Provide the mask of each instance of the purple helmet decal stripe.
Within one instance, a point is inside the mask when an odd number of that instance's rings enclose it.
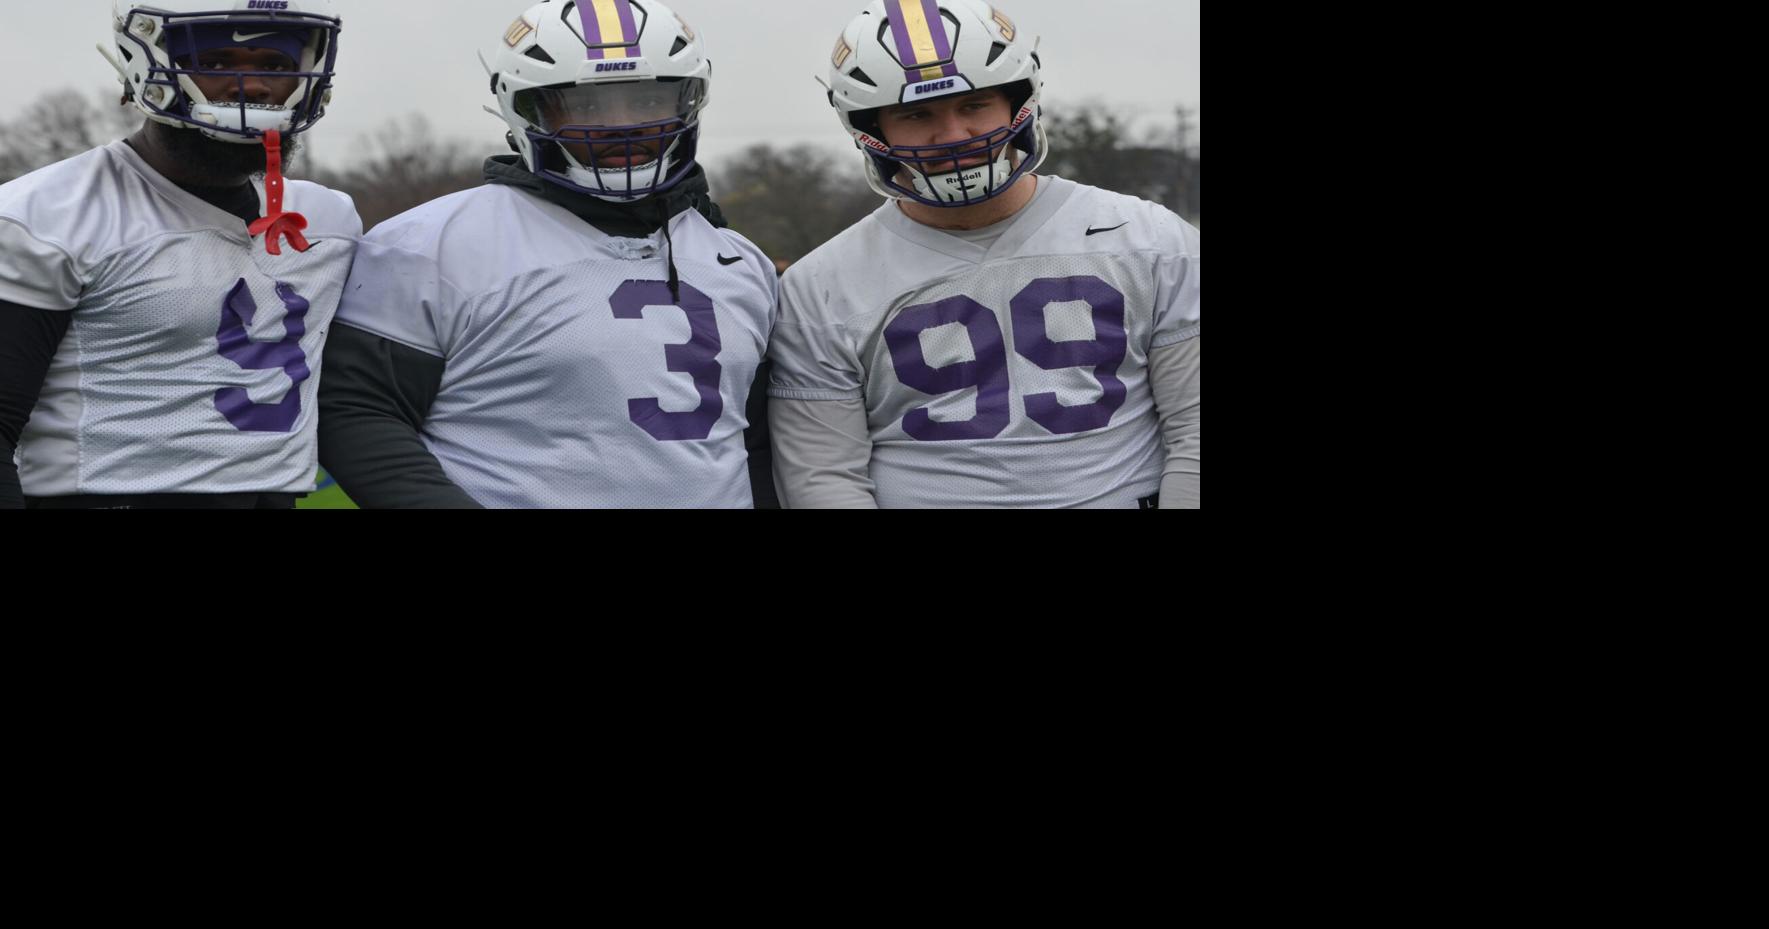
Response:
[[[580,16],[584,38],[587,45],[592,47],[588,48],[587,59],[599,59],[603,57],[602,49],[594,47],[601,44],[603,40],[598,17],[592,4],[587,2],[578,2],[576,9]]]
[[[580,16],[583,33],[586,44],[593,46],[603,43],[599,21],[592,3],[585,2],[576,4],[576,9]]]
[[[952,56],[951,43],[936,0],[892,0],[887,5],[887,15],[901,64],[908,70],[950,60]]]
[[[624,42],[629,46],[637,43],[639,39],[639,34],[632,9],[629,0],[612,0],[617,11]]]
[[[609,58],[625,58],[631,56],[630,48],[637,44],[639,36],[629,0],[581,0],[576,5],[582,24],[585,39],[588,46],[587,58],[594,60]],[[617,46],[609,49],[596,46]]]
[[[951,61],[953,52],[945,21],[935,0],[921,0],[924,17],[935,46],[936,61]]]
[[[904,18],[901,10],[894,10],[887,6],[887,19],[890,24],[890,30],[896,45],[899,61],[908,69],[918,62],[915,50],[907,29],[903,26]],[[897,0],[898,3],[914,2],[912,0]]]
[[[887,14],[900,61],[904,67],[906,80],[913,82],[958,75],[955,64],[937,64],[952,60],[952,48],[946,25],[936,0],[891,0],[887,5]]]

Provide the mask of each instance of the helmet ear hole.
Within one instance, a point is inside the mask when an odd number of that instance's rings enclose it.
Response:
[[[1012,112],[1017,113],[1031,97],[1032,89],[1029,81],[1022,80],[1001,87],[1008,99]]]

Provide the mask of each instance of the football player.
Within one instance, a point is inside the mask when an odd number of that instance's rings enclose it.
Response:
[[[534,4],[511,24],[487,70],[516,155],[488,160],[485,186],[441,198],[380,224],[363,240],[344,300],[322,390],[321,461],[350,496],[364,507],[747,507],[753,504],[745,444],[746,404],[776,313],[778,286],[770,259],[721,221],[695,156],[710,71],[703,38],[659,0],[583,0]]]
[[[147,116],[138,133],[0,185],[0,507],[83,508],[185,507],[286,508],[312,487],[316,468],[315,391],[325,333],[344,284],[361,224],[350,198],[311,183],[285,180],[280,172],[299,135],[320,119],[329,101],[340,23],[330,0],[288,0],[257,11],[245,0],[118,0],[113,10],[114,54],[125,96]]]
[[[783,278],[781,317],[772,341],[771,418],[776,482],[787,507],[1135,507],[1200,505],[1200,232],[1157,204],[1033,172],[1049,151],[1039,112],[1040,64],[1032,38],[983,0],[875,0],[845,28],[832,53],[827,97],[862,153],[869,185],[887,199],[879,209],[793,265]]]

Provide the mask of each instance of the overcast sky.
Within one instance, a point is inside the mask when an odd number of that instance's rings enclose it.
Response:
[[[510,22],[531,3],[522,0],[334,0],[343,20],[334,103],[309,140],[314,156],[327,165],[343,164],[358,137],[408,113],[422,112],[442,136],[462,139],[493,153],[504,151],[502,123],[479,108],[494,102],[474,51],[490,56]],[[826,74],[829,52],[847,20],[866,6],[864,0],[666,0],[704,39],[715,69],[702,134],[703,159],[713,165],[757,141],[785,145],[807,142],[852,152],[852,145],[812,76]],[[1194,110],[1194,138],[1201,138],[1201,0],[1000,0],[996,5],[1029,35],[1039,36],[1047,107],[1105,106],[1143,124],[1170,121],[1181,104]],[[11,121],[38,95],[56,88],[120,90],[113,70],[93,48],[97,42],[111,43],[110,0],[58,0],[52,4],[4,0],[7,26],[0,33],[0,56],[13,83],[0,102],[0,121]]]

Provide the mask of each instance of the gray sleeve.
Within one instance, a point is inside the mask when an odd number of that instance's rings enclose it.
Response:
[[[328,337],[320,379],[319,446],[320,463],[350,497],[362,508],[480,508],[480,504],[452,482],[423,442],[419,433],[439,388],[445,366],[444,360],[346,324],[335,323]]]
[[[864,370],[841,326],[828,321],[830,306],[837,298],[818,284],[815,271],[795,265],[780,279],[779,314],[770,338],[768,356],[774,365],[769,387],[769,397],[825,401],[863,398]]]
[[[1153,347],[1165,347],[1193,338],[1201,332],[1201,235],[1198,229],[1162,209],[1165,234],[1162,241],[1165,253],[1157,265],[1157,291],[1155,309],[1155,326],[1152,342]]]
[[[1201,508],[1201,335],[1179,344],[1154,349],[1149,356],[1150,377],[1167,453],[1160,490],[1160,508]]]
[[[782,508],[877,508],[869,467],[872,447],[864,399],[808,400],[772,396],[769,405],[769,421],[773,452],[774,481]]]

